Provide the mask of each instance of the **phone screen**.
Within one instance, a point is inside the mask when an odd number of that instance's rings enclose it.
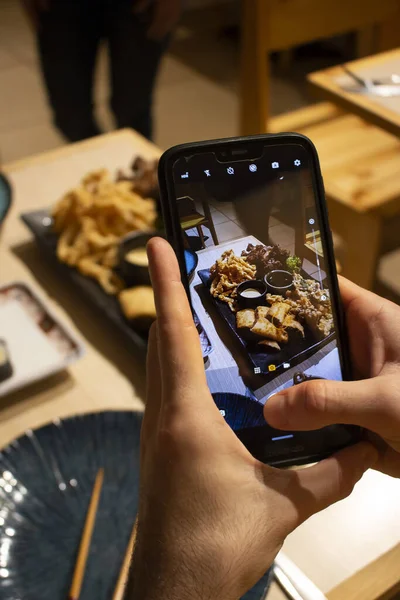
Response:
[[[262,410],[270,395],[287,387],[312,379],[344,379],[335,307],[332,298],[332,277],[329,271],[319,203],[311,154],[301,144],[264,145],[256,153],[256,158],[240,160],[240,154],[230,153],[231,161],[220,151],[207,149],[182,155],[173,163],[173,182],[180,238],[192,308],[201,343],[208,385],[221,414],[240,437],[248,443],[262,427],[264,451],[271,457],[306,451],[311,444],[314,454],[321,445],[321,435],[315,432],[305,440],[304,433],[277,431],[266,424]],[[343,425],[324,429],[323,444],[326,450],[349,442],[350,432]]]

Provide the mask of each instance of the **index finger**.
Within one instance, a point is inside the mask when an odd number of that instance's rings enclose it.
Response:
[[[187,295],[181,280],[179,265],[172,247],[163,238],[152,238],[147,245],[151,278],[154,292],[157,315],[157,323],[159,339],[159,353],[163,383],[168,389],[180,386],[197,385],[205,385],[206,381],[202,355],[199,338],[193,319]]]

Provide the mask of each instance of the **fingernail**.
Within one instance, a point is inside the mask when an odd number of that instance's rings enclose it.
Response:
[[[275,392],[268,396],[266,403],[268,403],[273,397],[274,399],[274,403],[276,402],[281,403],[282,400],[285,395],[286,394],[282,391],[278,391],[280,392]]]
[[[272,426],[283,428],[288,425],[288,416],[284,410],[283,411],[285,394],[281,392],[276,392],[270,395],[266,401],[264,409],[265,419],[266,417],[267,422],[270,422]]]

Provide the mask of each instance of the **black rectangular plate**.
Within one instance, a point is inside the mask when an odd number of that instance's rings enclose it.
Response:
[[[289,340],[287,344],[281,344],[281,350],[277,351],[265,352],[260,345],[245,340],[238,332],[236,326],[236,318],[234,313],[230,309],[227,303],[213,297],[210,292],[210,297],[213,303],[235,337],[240,343],[245,350],[250,361],[254,368],[259,368],[261,374],[268,376],[271,380],[282,372],[284,363],[290,363],[290,367],[295,366],[309,357],[334,339],[335,333],[333,332],[323,339],[315,342],[315,337],[305,323],[304,327],[305,337],[295,335]],[[211,284],[210,269],[204,269],[197,272],[204,286],[209,292]],[[270,371],[268,367],[272,364],[275,365],[275,370]]]
[[[67,278],[77,289],[82,296],[91,304],[99,309],[123,335],[131,348],[145,352],[147,348],[147,337],[134,329],[125,318],[120,308],[117,297],[106,294],[96,281],[79,273],[76,269],[68,266],[59,261],[56,253],[58,236],[51,229],[51,221],[48,210],[43,209],[22,214],[21,219],[33,234],[38,245],[53,264],[61,276]],[[212,344],[195,314],[195,322],[200,338],[204,358],[212,351]]]

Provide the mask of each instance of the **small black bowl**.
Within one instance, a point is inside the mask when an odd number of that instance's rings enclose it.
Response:
[[[284,270],[272,270],[264,276],[264,280],[267,286],[269,293],[283,295],[289,290],[293,288],[293,283],[294,281],[293,274],[288,271]]]
[[[267,290],[267,286],[265,282],[261,280],[248,280],[238,285],[237,290],[237,296],[239,305],[244,308],[250,308],[262,305],[265,301]],[[248,294],[250,289],[258,291],[259,295],[250,296],[250,297],[246,295],[246,289]]]
[[[140,285],[151,285],[148,265],[142,265],[133,263],[126,258],[129,252],[135,249],[141,248],[145,249],[148,241],[158,233],[154,232],[147,232],[139,231],[131,233],[121,241],[119,248],[119,271],[127,286]]]

